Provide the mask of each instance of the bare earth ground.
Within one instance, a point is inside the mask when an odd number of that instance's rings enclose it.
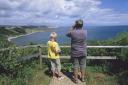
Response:
[[[79,80],[79,82],[80,83],[76,84],[71,80],[71,76],[70,75],[72,74],[63,74],[64,78],[65,79],[59,80],[56,78],[52,78],[52,79],[49,85],[86,85],[86,82],[84,82],[84,83]]]

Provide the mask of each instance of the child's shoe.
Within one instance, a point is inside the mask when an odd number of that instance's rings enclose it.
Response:
[[[59,78],[58,76],[58,80],[60,80],[64,79],[64,76],[60,76]]]

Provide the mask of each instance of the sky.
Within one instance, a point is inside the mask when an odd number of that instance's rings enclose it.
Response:
[[[81,19],[85,21],[83,22],[88,25],[128,25],[128,0],[0,0],[0,25],[40,25],[59,26],[64,26],[73,24],[75,20]]]

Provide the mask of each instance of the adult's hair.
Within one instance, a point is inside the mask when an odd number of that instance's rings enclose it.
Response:
[[[76,29],[81,29],[83,26],[83,20],[79,19],[81,20],[77,20],[76,19],[75,24],[73,28]]]

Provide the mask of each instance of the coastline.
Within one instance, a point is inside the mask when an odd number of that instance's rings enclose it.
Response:
[[[33,32],[20,35],[12,36],[10,36],[6,39],[10,42],[12,41],[10,40],[17,38],[29,35],[40,32],[45,32],[43,31],[37,31]]]

